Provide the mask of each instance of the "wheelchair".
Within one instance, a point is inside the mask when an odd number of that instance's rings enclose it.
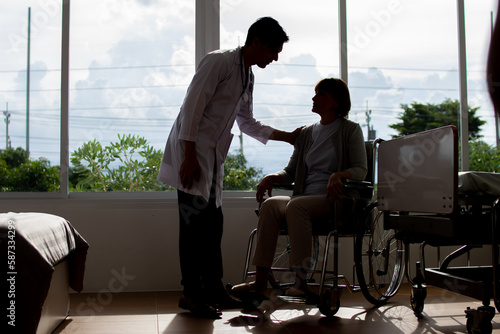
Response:
[[[349,196],[345,196],[330,216],[313,221],[313,242],[312,257],[307,273],[308,287],[317,292],[317,298],[286,297],[282,292],[293,284],[294,273],[288,266],[288,255],[290,251],[290,245],[285,225],[281,229],[269,280],[271,286],[285,302],[316,305],[324,316],[331,317],[337,313],[340,307],[340,299],[343,288],[353,292],[361,291],[367,300],[375,306],[382,306],[396,293],[401,285],[405,268],[404,256],[405,244],[393,236],[397,233],[393,230],[385,230],[379,218],[381,214],[378,210],[376,201],[373,201],[374,185],[374,174],[377,148],[381,140],[365,142],[368,166],[368,172],[365,181],[344,180],[344,194],[356,194]],[[351,238],[353,242],[354,261],[353,270],[354,283],[352,285],[347,278],[339,273],[339,238]],[[256,274],[250,264],[253,257],[255,237],[258,229],[254,229],[249,237],[242,282],[246,282]]]

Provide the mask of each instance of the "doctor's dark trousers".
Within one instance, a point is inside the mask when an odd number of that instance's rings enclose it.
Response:
[[[208,202],[202,197],[189,194],[178,190],[179,219],[180,223],[179,248],[182,282],[184,289],[183,294],[189,298],[200,299],[210,302],[218,297],[223,290],[222,280],[223,272],[221,245],[223,230],[223,216],[221,207],[217,208],[215,202],[215,182],[211,189],[210,197]]]

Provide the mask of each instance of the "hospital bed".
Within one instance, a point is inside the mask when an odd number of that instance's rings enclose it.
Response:
[[[5,277],[2,277],[3,309],[7,311],[2,326],[6,333],[39,334],[50,334],[68,316],[69,308],[69,296],[70,288],[78,292],[82,291],[86,257],[88,248],[88,244],[66,219],[51,214],[30,212],[22,213],[0,213],[0,249],[2,256]]]
[[[452,125],[386,141],[381,143],[378,150],[378,179],[377,200],[379,213],[375,219],[381,221],[376,225],[383,226],[383,231],[392,235],[390,243],[398,242],[404,245],[397,250],[404,253],[405,273],[412,285],[410,302],[416,316],[422,316],[427,284],[450,290],[480,300],[483,306],[465,309],[467,327],[468,333],[492,333],[491,321],[495,314],[495,308],[489,305],[492,299],[498,311],[500,306],[498,242],[498,223],[500,188],[500,174],[477,172],[458,172],[458,149],[457,130]],[[434,268],[427,268],[424,250],[426,246],[434,246],[438,251],[445,246],[454,246],[452,251]],[[465,255],[478,249],[488,249],[488,258],[487,265],[455,264]],[[420,244],[419,261],[414,265],[415,276],[411,277],[409,273],[414,264],[409,264],[411,244]],[[389,245],[387,253],[393,252]]]

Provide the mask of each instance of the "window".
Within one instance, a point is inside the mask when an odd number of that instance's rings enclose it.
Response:
[[[0,176],[1,180],[0,191],[41,191],[57,192],[59,187],[59,166],[60,100],[61,29],[61,13],[59,1],[13,1],[2,2],[0,10],[3,14],[1,22],[0,54],[2,79],[0,83],[0,106],[3,118],[0,145],[4,159],[0,159]],[[5,150],[11,148],[10,152]]]
[[[143,174],[141,179],[133,173],[134,169],[158,169],[166,140],[173,122],[178,112],[194,70],[194,1],[132,1],[124,5],[119,1],[73,1],[71,5],[70,108],[70,143],[71,165],[75,167],[70,175],[77,176],[70,180],[70,191],[139,191],[162,190],[164,186],[156,182],[156,173]],[[113,152],[126,145],[141,145],[135,152],[122,153],[114,157],[110,152],[112,143],[117,144]],[[138,153],[144,146],[153,148],[155,153],[146,159]],[[100,147],[105,161],[90,158],[87,150],[99,152]],[[140,139],[145,139],[148,143],[140,143]]]
[[[496,135],[494,111],[488,92],[486,85],[486,65],[491,35],[492,24],[492,14],[494,19],[497,14],[497,1],[491,0],[478,2],[470,1],[466,1],[465,6],[465,16],[467,52],[468,81],[467,84],[469,105],[480,108],[477,112],[482,119],[487,122],[483,127],[482,140],[491,145],[496,145],[497,140]]]
[[[222,0],[220,4],[221,48],[234,48],[245,43],[247,31],[251,24],[261,17],[270,16],[276,19],[287,33],[290,39],[284,46],[278,61],[261,70],[256,66],[252,67],[255,76],[254,97],[254,115],[257,120],[281,130],[291,131],[298,127],[319,121],[319,117],[311,112],[314,87],[320,79],[339,75],[338,28],[338,7],[336,1],[311,0],[313,1],[283,0],[269,2],[264,0],[246,1],[226,1]],[[282,169],[286,165],[293,150],[291,145],[281,142],[270,141],[266,146],[243,134],[243,141],[237,140],[239,130],[235,124],[233,131],[235,135],[230,152],[234,152],[241,147],[249,165],[262,168],[263,174],[272,173]]]
[[[69,157],[90,142],[103,147],[122,141],[144,139],[153,151],[162,151],[194,71],[195,65],[195,40],[195,1],[155,0],[134,0],[129,2],[88,0],[71,2],[70,55]],[[348,0],[347,6],[348,78],[352,101],[351,119],[361,124],[366,136],[389,138],[396,132],[387,125],[396,123],[403,104],[415,102],[437,104],[448,98],[454,100],[459,98],[459,73],[456,1]],[[0,83],[0,107],[4,121],[0,127],[0,150],[10,147],[29,151],[30,159],[36,161],[40,159],[56,173],[60,163],[62,2],[58,0],[12,1],[1,3],[0,71],[3,77]],[[324,77],[339,77],[338,1],[258,0],[220,0],[220,10],[211,12],[220,14],[220,48],[233,48],[244,44],[248,28],[258,17],[271,16],[278,20],[290,37],[277,62],[262,70],[255,66],[254,112],[257,119],[276,128],[288,131],[319,120],[311,111],[314,84]],[[488,144],[493,145],[496,141],[492,107],[485,87],[484,71],[492,11],[497,15],[496,0],[479,2],[465,1],[468,84],[468,102],[471,107],[480,107],[477,115],[487,122],[481,134]],[[292,151],[291,145],[272,141],[266,146],[244,135],[238,141],[239,130],[236,125],[233,130],[235,135],[230,154],[242,149],[249,166],[261,168],[263,174],[277,171],[285,165]],[[86,180],[70,162],[70,191],[142,191],[151,189],[130,187],[133,182],[116,184],[110,187]],[[34,189],[27,177],[22,189],[3,187],[2,191],[39,191],[58,192],[57,179],[50,189]],[[31,7],[30,70],[27,69],[27,37],[28,7]],[[127,166],[115,155],[104,173]],[[15,168],[2,165],[0,177],[4,186],[6,174]],[[135,151],[133,158],[142,159]],[[28,72],[30,80],[28,97]]]
[[[368,137],[368,128],[373,129],[372,140],[376,137],[388,139],[397,134],[397,130],[391,129],[388,125],[401,122],[397,118],[402,111],[401,104],[411,105],[413,102],[438,104],[449,98],[455,100],[459,98],[457,17],[456,1],[441,1],[437,2],[428,0],[416,2],[400,1],[369,1],[356,0],[348,2],[347,12],[349,56],[349,82],[353,100],[353,111],[357,116],[356,121],[363,125],[364,135]]]

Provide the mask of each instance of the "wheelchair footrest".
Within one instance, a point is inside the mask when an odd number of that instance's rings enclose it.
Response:
[[[296,304],[314,305],[318,305],[320,297],[317,295],[313,293],[308,293],[303,296],[288,296],[284,295],[282,296],[278,296],[279,299],[284,301],[284,302]]]

